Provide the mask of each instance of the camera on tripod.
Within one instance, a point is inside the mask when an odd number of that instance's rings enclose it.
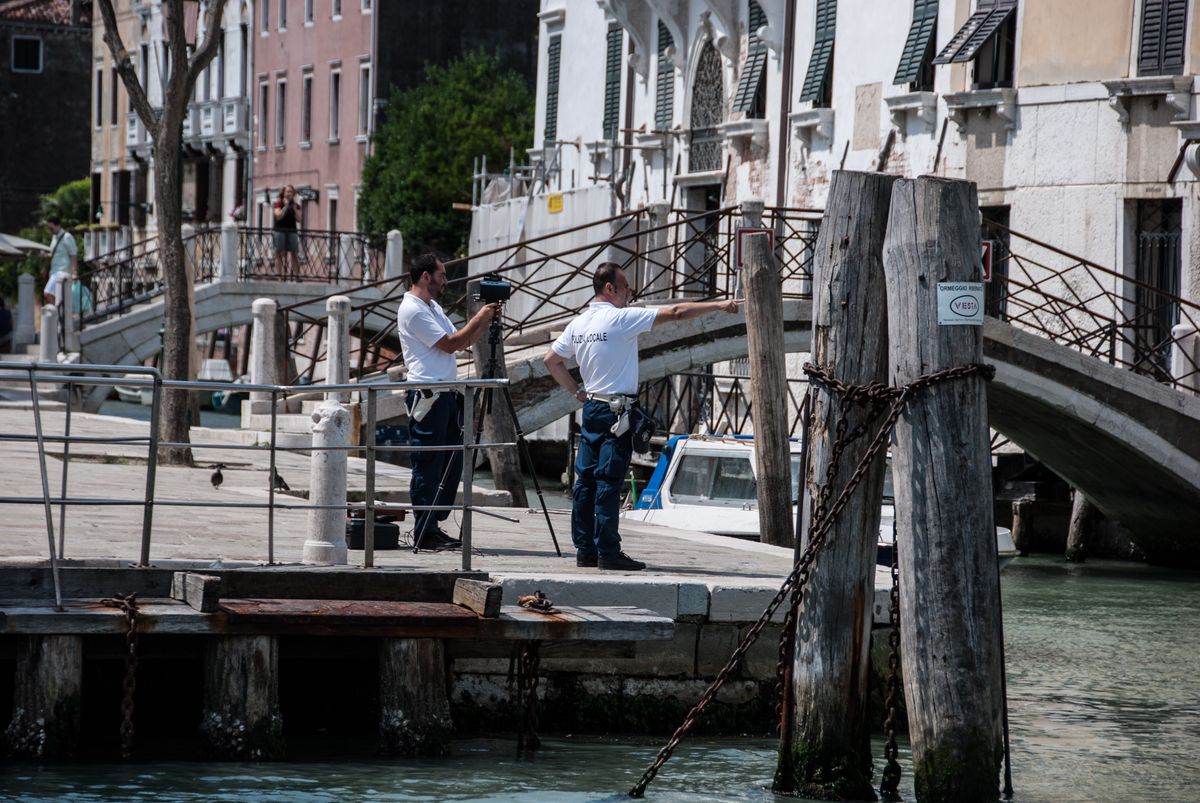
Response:
[[[512,297],[512,284],[496,274],[489,274],[480,279],[478,286],[478,291],[475,296],[475,300],[484,304],[497,303],[505,303]]]

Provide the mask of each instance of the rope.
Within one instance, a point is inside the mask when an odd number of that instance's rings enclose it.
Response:
[[[842,414],[837,423],[825,482],[819,490],[811,519],[808,544],[777,592],[723,667],[628,794],[631,798],[642,798],[648,786],[734,671],[783,601],[791,594],[793,604],[798,610],[816,557],[825,543],[827,536],[875,459],[884,448],[893,427],[913,394],[941,382],[978,375],[989,381],[994,375],[994,367],[981,364],[970,364],[922,375],[903,387],[892,387],[876,383],[864,385],[846,385],[818,366],[806,362],[804,369],[811,379],[839,397]],[[841,455],[848,444],[863,436],[884,408],[888,411],[844,487],[831,502]],[[865,404],[871,408],[868,417],[851,431],[845,413],[852,404]]]

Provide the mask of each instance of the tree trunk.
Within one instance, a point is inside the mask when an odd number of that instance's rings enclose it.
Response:
[[[782,755],[776,784],[791,782],[791,790],[803,796],[830,799],[874,799],[867,705],[875,555],[879,529],[885,459],[881,453],[868,469],[858,489],[828,534],[826,545],[816,559],[799,617],[793,680],[796,724],[789,755]],[[894,177],[873,173],[835,172],[814,258],[813,361],[843,383],[854,385],[885,382],[887,371],[887,325],[882,253]],[[867,409],[857,406],[842,411],[838,396],[814,383],[808,467],[805,483],[805,543],[808,539],[813,501],[826,481],[838,421],[845,416],[849,430],[866,421]],[[831,500],[843,489],[869,444],[870,434],[849,443],[838,462]]]
[[[993,518],[986,380],[976,375],[936,384],[913,395],[896,427],[893,454],[900,575],[902,657],[916,797],[920,801],[996,801],[1003,749],[1000,632],[996,535]],[[894,188],[884,256],[888,301],[888,332],[893,385],[903,386],[928,373],[982,362],[982,326],[937,324],[937,283],[980,282],[976,186],[968,182],[924,177],[898,180]]]

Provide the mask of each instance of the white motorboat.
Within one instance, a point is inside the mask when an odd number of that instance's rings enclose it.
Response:
[[[636,521],[753,540],[759,539],[753,438],[745,436],[678,435],[669,439],[649,481],[632,508],[622,515]],[[876,562],[891,566],[894,509],[890,460],[886,474]],[[794,439],[790,441],[793,516],[799,493],[802,444]],[[997,528],[997,546],[1001,568],[1017,555],[1008,528]]]

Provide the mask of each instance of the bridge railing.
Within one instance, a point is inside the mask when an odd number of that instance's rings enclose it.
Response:
[[[316,230],[297,231],[298,250],[293,254],[276,250],[273,231],[268,228],[239,228],[238,277],[243,280],[275,280],[328,283],[369,281],[382,276],[386,257],[385,247],[386,237],[355,232]]]
[[[642,383],[638,393],[641,406],[652,414],[659,426],[657,434],[664,435],[702,433],[718,435],[752,434],[754,430],[752,415],[752,398],[749,376],[700,371],[679,373],[671,377]],[[801,436],[803,427],[800,414],[804,394],[807,389],[807,381],[801,378],[788,378],[789,436]]]
[[[1145,375],[1177,388],[1200,390],[1200,358],[1197,347],[1200,329],[1200,305],[1182,298],[1178,293],[1137,279],[995,223],[984,232],[1002,245],[994,261],[988,312],[1016,326],[1083,353]]]

